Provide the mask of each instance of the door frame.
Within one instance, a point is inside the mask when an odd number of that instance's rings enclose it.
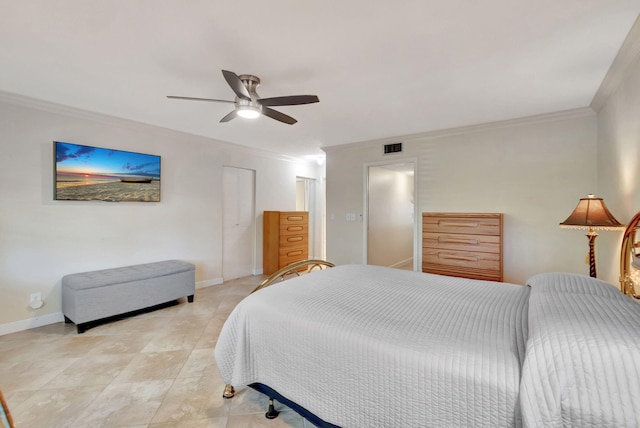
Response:
[[[317,179],[303,176],[296,176],[296,183],[303,182],[305,187],[304,195],[306,200],[306,207],[302,210],[308,212],[309,258],[317,258],[319,254],[316,254],[317,242],[318,239],[317,226],[318,219],[317,218],[318,209],[317,192]],[[296,199],[296,209],[299,202]]]
[[[363,216],[362,220],[363,224],[363,263],[367,263],[368,258],[369,204],[369,167],[381,167],[404,163],[408,163],[412,164],[414,173],[413,180],[414,189],[413,190],[414,210],[413,237],[413,271],[420,271],[421,241],[419,234],[421,225],[420,218],[420,213],[418,201],[418,161],[417,157],[412,157],[408,158],[401,158],[365,163],[363,172],[364,176],[364,189]]]
[[[256,275],[257,248],[257,238],[256,234],[257,230],[256,211],[257,172],[255,169],[235,166],[231,165],[222,165],[222,180],[221,184],[222,188],[222,193],[221,220],[222,230],[221,237],[222,241],[221,262],[221,275],[223,282],[226,280],[224,276],[225,258],[225,251],[224,233],[225,221],[224,216],[226,200],[225,201],[224,180],[225,169],[230,168],[241,170],[249,171],[253,172],[252,195],[251,194],[253,211],[251,214],[251,258],[251,271],[252,275]]]

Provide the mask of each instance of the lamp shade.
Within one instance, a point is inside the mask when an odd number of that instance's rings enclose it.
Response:
[[[607,208],[602,198],[597,198],[590,194],[587,198],[581,198],[578,204],[574,210],[564,222],[560,223],[560,227],[583,229],[619,229],[625,226],[617,221]]]

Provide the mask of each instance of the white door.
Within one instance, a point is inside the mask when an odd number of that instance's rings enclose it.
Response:
[[[252,275],[255,264],[255,170],[229,167],[223,167],[223,265],[222,269],[223,281]]]

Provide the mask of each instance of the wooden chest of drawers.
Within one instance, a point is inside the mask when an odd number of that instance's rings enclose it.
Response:
[[[503,281],[503,268],[502,245],[503,215],[499,213],[423,213],[422,232],[422,271],[430,273],[484,280]]]
[[[308,212],[296,211],[289,212],[271,211],[264,211],[263,252],[263,273],[269,275],[275,272],[279,269],[297,261],[308,259]]]

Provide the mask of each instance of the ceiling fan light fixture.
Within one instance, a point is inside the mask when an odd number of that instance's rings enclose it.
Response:
[[[259,109],[253,106],[239,106],[237,112],[238,116],[249,119],[254,119],[259,117],[260,113]]]
[[[230,112],[221,119],[219,123],[225,123],[230,121],[238,116],[250,119],[255,119],[263,115],[267,117],[289,125],[295,124],[298,121],[292,117],[271,108],[274,106],[286,106],[308,104],[320,102],[316,95],[298,95],[264,98],[260,98],[256,91],[257,86],[260,84],[260,79],[252,75],[238,75],[233,72],[226,70],[222,70],[223,77],[235,94],[235,101],[206,98],[202,98],[178,96],[166,96],[171,99],[193,100],[202,101],[230,103],[235,104],[235,109]]]

